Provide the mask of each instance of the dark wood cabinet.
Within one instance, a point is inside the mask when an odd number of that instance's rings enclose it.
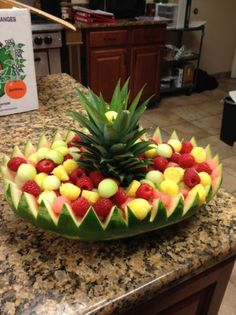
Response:
[[[160,91],[160,71],[162,55],[162,46],[158,45],[150,45],[143,47],[135,47],[131,49],[132,53],[131,54],[131,98],[134,98],[135,96],[143,86],[145,83],[146,85],[143,92],[142,99],[146,99],[152,95],[158,96]]]
[[[100,50],[91,50],[89,55],[90,61],[90,76],[89,85],[95,93],[99,94],[101,91],[106,100],[110,100],[114,89],[116,85],[118,78],[120,78],[123,84],[127,76],[126,73],[126,68],[125,63],[127,51],[125,48],[116,48],[118,49]]]
[[[142,99],[146,99],[152,95],[158,98],[160,94],[160,80],[162,56],[165,37],[165,24],[147,26],[114,28],[107,30],[107,28],[101,29],[88,29],[84,31],[84,38],[87,61],[86,82],[81,82],[87,84],[97,95],[101,92],[106,100],[110,101],[115,85],[120,78],[122,83],[130,76],[131,99],[135,96],[141,88],[146,84]]]
[[[188,280],[183,280],[177,285],[173,284],[172,288],[158,293],[148,301],[135,306],[128,311],[118,314],[123,315],[201,315],[217,315],[233,268],[235,260],[235,256],[217,264],[209,269],[194,276]]]

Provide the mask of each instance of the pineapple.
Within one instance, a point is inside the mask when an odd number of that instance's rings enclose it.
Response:
[[[122,88],[119,81],[113,94],[110,104],[106,103],[101,95],[98,97],[88,88],[89,99],[78,89],[77,94],[87,113],[87,118],[75,112],[70,112],[69,115],[89,131],[90,133],[76,130],[73,130],[82,140],[80,144],[82,147],[81,154],[82,158],[79,162],[80,166],[90,170],[100,170],[104,175],[118,179],[123,184],[128,185],[134,179],[142,178],[146,175],[142,172],[148,167],[148,159],[140,159],[138,156],[149,149],[150,141],[140,141],[140,139],[147,131],[140,127],[138,123],[141,115],[145,110],[149,99],[138,106],[142,91],[139,92],[132,102],[128,109],[128,103],[130,91],[128,89],[128,79]]]

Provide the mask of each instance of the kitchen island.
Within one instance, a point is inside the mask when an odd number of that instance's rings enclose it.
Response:
[[[175,310],[180,314],[204,314],[203,310],[208,310],[208,314],[216,314],[218,309],[232,269],[236,253],[236,199],[222,189],[210,204],[201,208],[197,214],[185,221],[168,228],[124,240],[92,243],[69,240],[39,229],[17,217],[6,203],[1,184],[0,221],[0,314],[37,314],[44,315],[65,314],[69,315],[122,314],[159,314],[169,314]],[[66,74],[46,76],[38,80],[39,99],[40,101],[39,110],[10,116],[0,117],[1,144],[0,159],[11,152],[14,144],[24,145],[29,138],[35,143],[42,131],[51,136],[57,129],[78,128],[66,113],[70,109],[84,113],[75,93],[76,88],[87,90]]]

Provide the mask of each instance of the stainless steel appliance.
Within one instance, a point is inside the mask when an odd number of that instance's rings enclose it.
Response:
[[[62,35],[61,31],[63,27],[59,24],[44,18],[32,15],[32,22],[33,42],[34,56],[35,62],[36,76],[43,76],[48,74],[59,73],[61,72],[61,55],[62,39]]]

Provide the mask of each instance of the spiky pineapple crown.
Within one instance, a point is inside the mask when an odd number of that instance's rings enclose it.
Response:
[[[72,130],[83,140],[79,143],[83,149],[80,152],[82,157],[79,161],[79,165],[89,170],[100,170],[105,176],[117,178],[122,184],[128,184],[132,179],[145,177],[143,171],[150,162],[146,159],[140,159],[139,155],[149,149],[150,141],[140,141],[140,137],[145,134],[146,130],[139,127],[139,119],[145,110],[148,103],[149,99],[139,105],[140,98],[142,93],[142,88],[128,108],[130,92],[128,88],[129,81],[128,79],[122,88],[119,81],[114,91],[110,104],[107,104],[101,94],[98,96],[88,89],[88,98],[78,89],[77,94],[87,113],[87,118],[76,112],[69,112],[70,116],[89,131],[85,132],[78,130]],[[116,115],[111,118],[109,118],[107,113],[113,111]]]

